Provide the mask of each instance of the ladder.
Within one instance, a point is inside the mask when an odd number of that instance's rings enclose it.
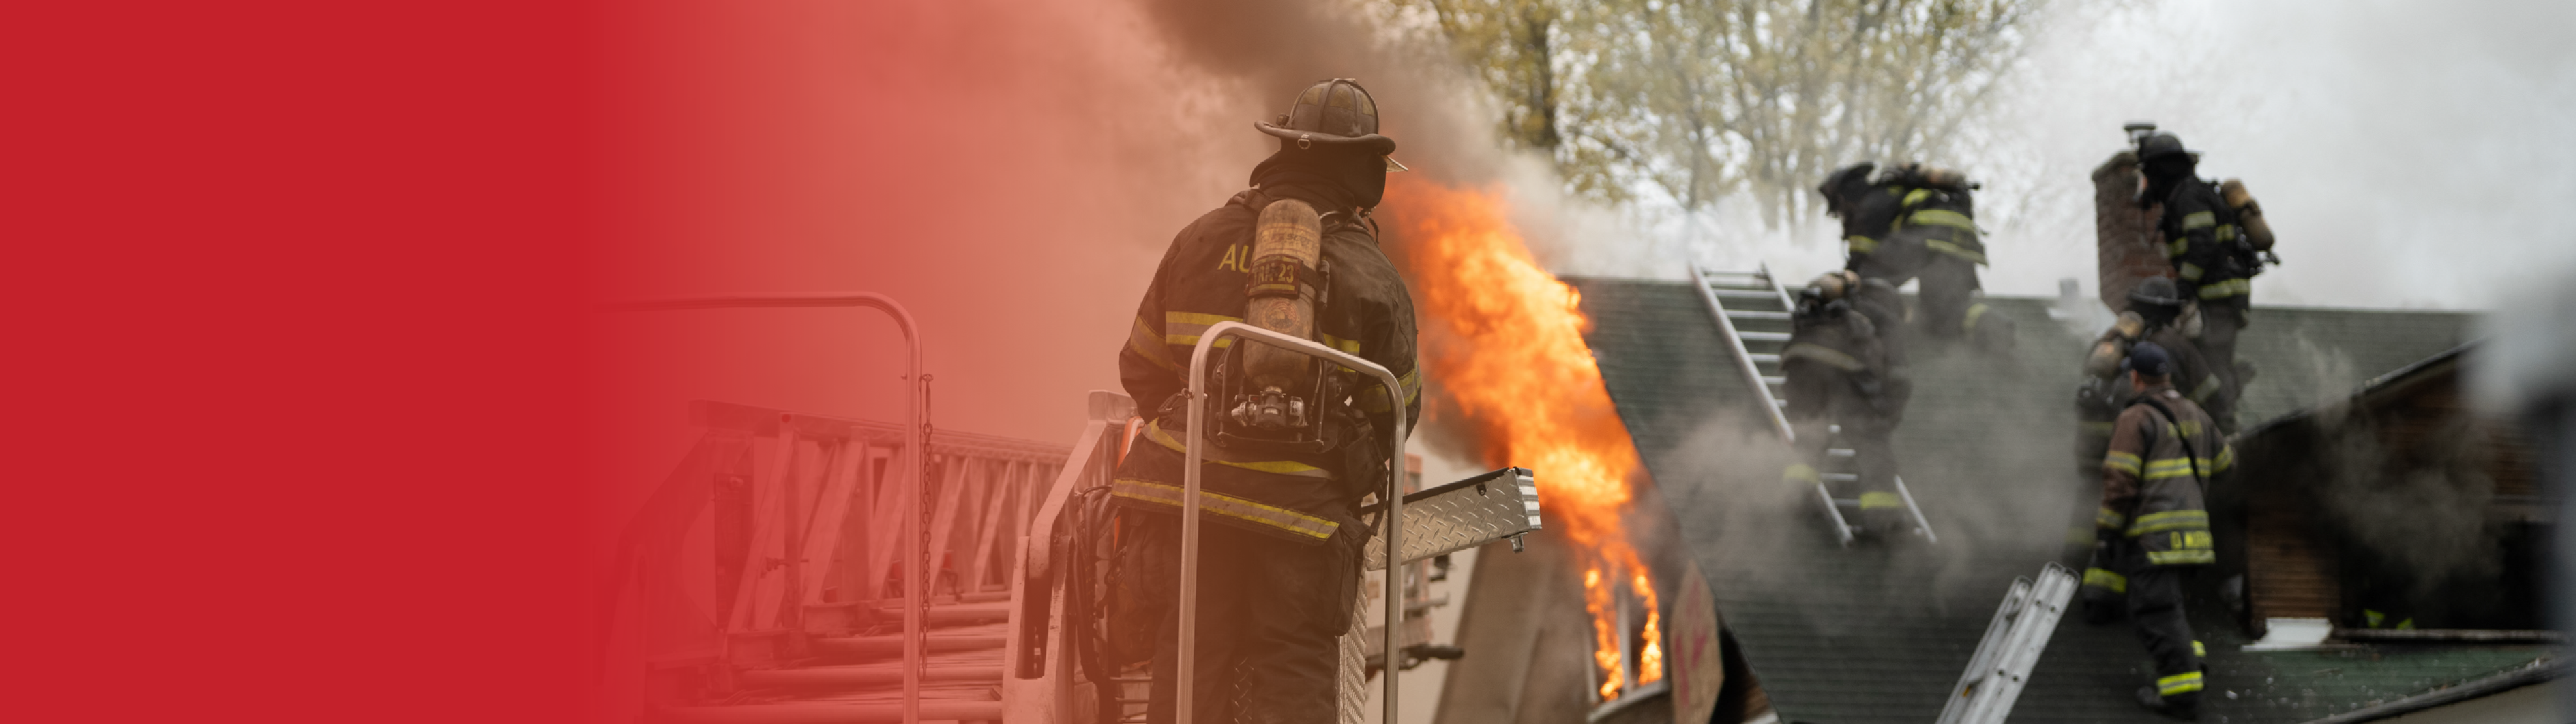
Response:
[[[2078,586],[2071,569],[2051,562],[2044,567],[2036,583],[2028,578],[2016,578],[1937,721],[1941,724],[2000,724],[2006,720],[2031,671],[2045,649],[2066,606]]]
[[[1774,428],[1784,441],[1795,442],[1795,433],[1785,416],[1785,376],[1781,354],[1790,341],[1795,301],[1765,264],[1749,272],[1707,270],[1692,261],[1688,266],[1692,282],[1728,344],[1728,348]],[[1835,445],[1827,449],[1827,465],[1840,469],[1819,474],[1823,481],[1816,486],[1817,498],[1839,543],[1847,548],[1865,531],[1853,522],[1861,503],[1859,498],[1837,498],[1827,483],[1857,481],[1856,454],[1851,448]],[[1914,533],[1935,544],[1937,539],[1900,476],[1892,482],[1906,509]],[[1839,425],[1828,429],[1838,435]]]

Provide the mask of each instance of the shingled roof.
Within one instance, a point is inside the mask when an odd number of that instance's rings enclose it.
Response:
[[[2007,356],[1925,347],[1915,353],[1916,392],[1896,441],[1902,472],[1941,540],[1838,548],[1822,523],[1810,489],[1790,488],[1778,480],[1785,455],[1696,293],[1687,282],[1570,278],[1595,326],[1588,336],[1611,394],[1678,526],[1681,546],[1706,574],[1725,620],[1782,721],[1840,724],[1934,720],[2010,582],[2064,557],[2068,520],[2091,483],[2076,472],[2070,398],[2090,330],[2072,330],[2047,315],[2053,299],[1995,298],[1990,303],[2019,322],[2019,347]],[[2348,648],[2327,651],[2250,653],[2237,650],[2247,640],[2203,582],[2193,609],[2196,633],[2210,646],[2211,688],[2205,722],[2304,722],[2527,666],[2550,653],[2532,647]],[[2239,413],[2250,424],[2348,394],[2366,379],[2458,346],[2467,339],[2472,315],[2458,312],[2258,307],[2239,352],[2261,370]],[[2069,616],[2014,709],[2019,721],[2154,722],[2128,698],[2151,675],[2145,655],[2125,626],[2091,627]]]

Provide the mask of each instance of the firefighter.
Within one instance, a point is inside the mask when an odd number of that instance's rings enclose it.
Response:
[[[1820,470],[1836,437],[1830,427],[1840,425],[1840,440],[1854,453],[1861,524],[1870,529],[1886,529],[1905,522],[1905,505],[1893,486],[1897,471],[1891,438],[1910,395],[1910,381],[1889,361],[1884,330],[1870,312],[1883,298],[1895,296],[1893,288],[1846,271],[1824,274],[1801,290],[1790,340],[1781,353],[1787,403],[1784,413],[1792,425],[1798,460],[1784,470],[1784,481],[1805,487],[1824,484]]]
[[[2154,661],[2156,682],[2137,691],[2141,705],[2177,719],[2196,720],[2204,682],[2202,645],[2194,639],[2183,606],[2184,577],[2216,560],[2203,485],[2232,466],[2234,454],[2209,415],[2170,384],[2176,368],[2169,353],[2153,341],[2143,341],[2131,346],[2125,366],[2128,379],[2137,394],[2115,421],[2110,444],[2101,464],[2102,496],[2096,516],[2096,535],[2116,566],[2115,579],[2105,583],[2124,593],[2132,628]]]
[[[1974,217],[1972,192],[1978,186],[1958,172],[1911,163],[1886,170],[1866,187],[1840,172],[1828,181],[1828,211],[1844,218],[1846,238],[1877,239],[1875,244],[1854,243],[1855,252],[1847,267],[1865,278],[1883,280],[1894,288],[1919,279],[1920,328],[1928,337],[1965,338],[1988,350],[2009,350],[2014,340],[2012,319],[1992,312],[1981,290],[1976,267],[1988,264]],[[1885,223],[1880,237],[1867,236]]]
[[[2076,403],[2079,425],[2075,450],[2078,478],[2085,487],[2099,486],[2102,461],[2109,447],[2116,417],[2135,399],[2136,391],[2121,370],[2133,344],[2151,342],[2163,349],[2171,365],[2173,386],[2221,422],[2221,433],[2230,432],[2224,424],[2234,406],[2189,339],[2175,323],[2186,305],[2172,280],[2156,276],[2143,281],[2128,292],[2129,309],[2097,339],[2085,361]],[[2120,578],[2092,535],[2091,513],[2097,506],[2081,506],[2069,541],[2082,546],[2090,554],[2080,598],[2087,618],[2095,623],[2108,623],[2122,615],[2122,595],[2110,585]],[[2079,496],[2079,503],[2096,501],[2089,495]]]
[[[1863,263],[1886,237],[1894,222],[1907,188],[1892,182],[1874,181],[1869,177],[1876,167],[1872,162],[1860,162],[1835,170],[1817,189],[1826,202],[1828,217],[1839,219],[1847,249],[1846,270],[1857,272]]]
[[[2146,182],[2140,204],[2163,207],[2158,223],[2183,298],[2196,303],[2200,329],[2198,348],[2231,399],[2241,397],[2246,371],[2239,369],[2236,358],[2237,337],[2249,321],[2250,279],[2261,272],[2264,261],[2258,254],[2269,250],[2270,236],[2267,225],[2259,236],[2249,233],[2242,216],[2261,213],[2249,199],[2232,205],[2217,185],[2195,176],[2198,153],[2187,150],[2175,134],[2159,132],[2141,139],[2137,153]],[[2233,428],[2232,412],[2218,418]]]
[[[1255,128],[1279,139],[1278,151],[1251,171],[1252,186],[1178,232],[1142,299],[1119,364],[1125,390],[1142,405],[1155,407],[1136,447],[1116,471],[1111,497],[1153,556],[1177,561],[1191,354],[1202,333],[1216,322],[1245,320],[1255,275],[1321,296],[1313,307],[1315,340],[1374,362],[1401,376],[1404,389],[1392,397],[1371,378],[1332,367],[1326,390],[1289,390],[1310,401],[1311,439],[1281,442],[1252,427],[1236,427],[1223,391],[1210,387],[1203,454],[1193,720],[1200,723],[1275,722],[1330,724],[1336,720],[1337,638],[1349,628],[1361,574],[1360,548],[1372,531],[1355,513],[1364,496],[1390,489],[1386,439],[1396,405],[1408,421],[1419,419],[1415,313],[1403,281],[1379,246],[1371,212],[1381,201],[1386,172],[1405,170],[1390,158],[1396,142],[1378,133],[1378,107],[1360,84],[1347,78],[1318,82],[1298,95],[1287,114]],[[1251,259],[1264,207],[1293,200],[1311,207],[1322,230],[1320,262],[1313,268],[1272,267],[1279,259]],[[1174,722],[1178,688],[1178,610],[1172,604],[1159,612],[1147,721]],[[1177,566],[1159,569],[1147,584],[1165,604],[1178,601]],[[1221,339],[1230,354],[1259,344]],[[1240,361],[1210,367],[1234,370]]]

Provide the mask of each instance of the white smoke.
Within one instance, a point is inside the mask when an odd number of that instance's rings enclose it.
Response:
[[[2202,176],[2242,178],[2263,202],[2286,262],[2255,280],[2257,303],[2381,307],[2472,308],[2495,306],[2503,290],[2527,285],[2576,263],[2576,225],[2559,217],[2576,194],[2576,46],[2563,41],[2576,22],[2576,2],[2488,2],[2432,4],[2293,0],[2258,4],[2201,1],[2061,4],[2032,28],[2033,48],[1986,118],[1961,137],[1960,158],[1927,160],[1958,165],[1987,184],[1977,204],[1993,261],[1983,281],[1996,294],[2054,296],[2060,278],[2080,279],[2087,296],[2096,284],[2089,170],[2124,143],[2122,122],[2152,119],[2203,153]],[[1833,227],[1823,219],[1798,229],[1765,229],[1743,203],[1729,198],[1693,221],[1649,201],[1628,211],[1559,214],[1581,243],[1580,252],[1551,258],[1562,273],[1674,278],[1687,247],[1708,264],[1731,269],[1766,263],[1791,280],[1841,264]]]

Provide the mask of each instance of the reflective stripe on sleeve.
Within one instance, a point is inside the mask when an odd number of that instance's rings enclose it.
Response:
[[[2173,240],[2168,243],[2165,250],[2168,259],[2175,259],[2187,254],[2189,247],[2189,239],[2187,237]]]
[[[1272,528],[1298,536],[1320,541],[1330,538],[1338,529],[1338,523],[1290,510],[1203,489],[1199,492],[1201,512],[1224,516]],[[1179,510],[1184,490],[1180,487],[1136,479],[1120,478],[1114,481],[1111,495]]]
[[[2179,228],[2186,232],[2199,229],[2212,227],[2216,225],[2214,212],[2208,211],[2200,211],[2184,215]]]
[[[2096,524],[2097,528],[2117,530],[2123,527],[2126,521],[2124,516],[2118,512],[2107,507],[2097,508]]]
[[[2112,451],[2107,453],[2102,464],[2105,469],[2123,472],[2133,475],[2139,474],[2141,463],[2140,458],[2134,454],[2118,451]]]
[[[2179,266],[2178,272],[2181,279],[2189,281],[2196,281],[2200,279],[2204,276],[2205,272],[2202,268],[2195,264],[2186,262]]]
[[[2234,460],[2233,446],[2222,443],[2221,451],[2209,469],[2212,474],[2222,472],[2232,467]]]
[[[1181,371],[1181,367],[1171,359],[1167,348],[1161,337],[1152,330],[1144,318],[1134,319],[1129,345],[1130,349],[1150,363],[1167,370],[1177,372]]]
[[[1874,252],[1878,245],[1878,241],[1866,236],[1854,235],[1846,238],[1850,254],[1866,254]]]
[[[1966,215],[1953,211],[1942,209],[1926,209],[1912,213],[1909,224],[1943,226],[1974,232],[1978,229],[1973,221]]]
[[[2200,657],[2207,657],[2205,644],[2198,640],[2194,640],[2193,645],[2194,655]]]
[[[2103,568],[2088,568],[2083,573],[2082,586],[2106,589],[2115,593],[2125,593],[2126,583],[2126,578],[2122,575]]]
[[[1989,305],[1981,302],[1970,306],[1964,314],[1960,330],[1964,333],[1973,333],[1981,317],[1990,310]]]
[[[2169,696],[2200,691],[2204,690],[2204,681],[2202,673],[2197,670],[2185,673],[2162,677],[2158,680],[2157,684],[2160,695]]]
[[[1927,199],[1933,191],[1926,189],[1916,189],[1905,195],[1900,204],[1910,207]]]
[[[1933,239],[1925,241],[1926,248],[1966,260],[1979,265],[1984,265],[1988,264],[1986,256],[1980,251],[1973,250],[1945,240]]]
[[[2203,380],[2189,395],[2194,401],[2205,405],[2208,398],[2223,387],[2222,383],[2216,374],[2206,376]]]

